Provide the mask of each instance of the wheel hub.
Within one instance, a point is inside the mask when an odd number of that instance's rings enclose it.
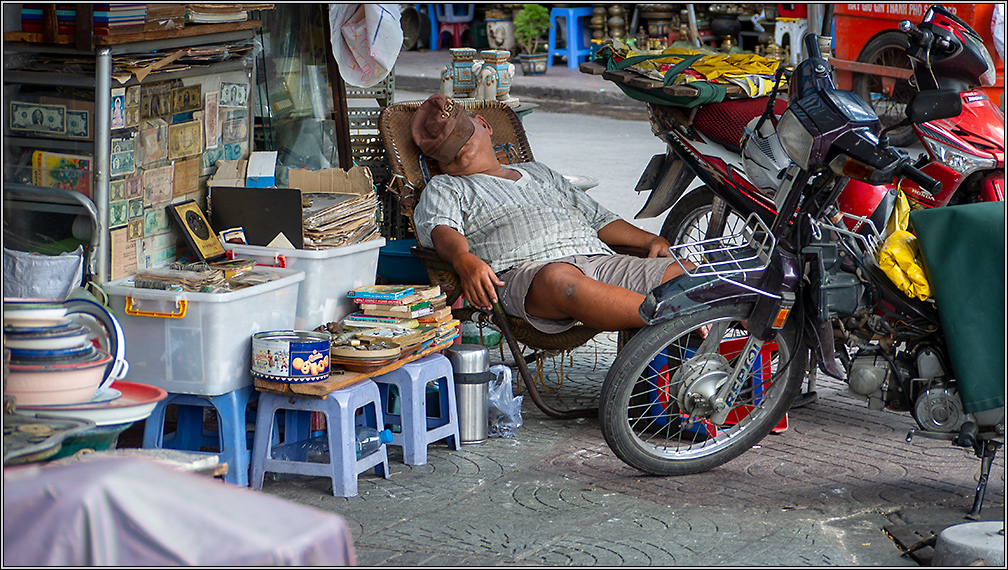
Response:
[[[692,416],[709,415],[715,411],[713,403],[716,394],[726,381],[731,371],[727,360],[719,354],[714,353],[696,356],[683,364],[676,372],[671,380],[672,384],[681,386],[677,399],[682,410]]]

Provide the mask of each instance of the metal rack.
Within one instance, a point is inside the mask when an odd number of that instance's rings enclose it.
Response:
[[[5,59],[9,61],[12,54],[26,53],[76,57],[93,56],[95,60],[94,76],[87,75],[13,70],[3,74],[4,85],[16,84],[46,86],[79,87],[94,90],[94,130],[92,142],[5,136],[5,146],[14,145],[75,151],[92,156],[92,199],[80,196],[92,204],[82,204],[82,210],[93,218],[96,235],[92,237],[93,252],[89,257],[87,270],[93,280],[101,284],[109,278],[110,268],[109,228],[108,219],[110,168],[112,63],[113,56],[144,53],[203,45],[252,40],[259,21],[252,20],[236,25],[192,27],[184,34],[173,33],[167,38],[164,33],[131,34],[120,39],[98,38],[105,45],[98,45],[94,51],[85,51],[59,44],[28,43],[33,40],[40,41],[39,34],[7,33],[4,44]],[[157,74],[155,80],[160,81],[249,69],[247,75],[251,79],[253,62],[242,60],[226,61],[207,66]],[[41,209],[54,198],[52,189],[26,185],[17,185],[17,207]],[[15,204],[14,197],[4,183],[4,204]],[[140,84],[135,76],[118,87],[126,87]],[[79,199],[74,196],[61,201],[67,204]],[[148,38],[144,41],[130,41],[139,37]],[[220,30],[225,27],[229,30],[213,32],[209,29]],[[33,197],[38,199],[33,207]]]

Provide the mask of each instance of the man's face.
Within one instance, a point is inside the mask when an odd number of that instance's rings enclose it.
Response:
[[[474,125],[474,133],[461,148],[451,163],[442,166],[442,170],[445,174],[454,175],[464,175],[481,170],[481,161],[486,159],[488,149],[490,158],[496,161],[496,157],[491,140],[491,130],[482,116],[470,117]]]

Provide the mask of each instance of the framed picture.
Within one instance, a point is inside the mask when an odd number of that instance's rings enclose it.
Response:
[[[203,261],[211,261],[225,256],[225,251],[216,234],[211,228],[206,218],[194,200],[171,204],[166,207],[170,217],[177,223],[188,244],[195,255]]]

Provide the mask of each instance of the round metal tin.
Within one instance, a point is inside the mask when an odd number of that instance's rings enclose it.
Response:
[[[309,382],[323,380],[330,376],[330,334],[326,332],[283,330],[256,333],[252,337],[252,375],[258,378],[283,382]]]

